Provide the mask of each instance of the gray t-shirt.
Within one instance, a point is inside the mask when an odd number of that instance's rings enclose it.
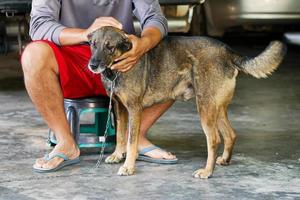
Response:
[[[86,29],[93,23],[96,18],[103,16],[110,16],[115,18],[122,23],[124,31],[131,34],[134,34],[133,19],[133,15],[140,21],[142,29],[151,26],[157,27],[161,32],[164,37],[167,33],[167,21],[161,11],[158,0],[32,0],[32,6],[30,28],[29,34],[33,40],[39,40],[43,39],[48,40],[60,45],[59,36],[62,30],[67,27],[70,28],[81,28]]]

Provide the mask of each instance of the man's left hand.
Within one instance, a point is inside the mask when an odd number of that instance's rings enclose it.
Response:
[[[122,55],[115,60],[116,62],[111,68],[112,70],[116,70],[121,72],[125,72],[131,69],[147,51],[149,46],[146,39],[140,38],[134,35],[129,35],[128,37],[129,39],[132,43],[132,49]]]

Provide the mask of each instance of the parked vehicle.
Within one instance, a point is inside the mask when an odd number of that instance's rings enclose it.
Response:
[[[28,19],[29,19],[28,15],[31,9],[31,0],[0,0],[0,53],[6,53],[9,51],[17,51],[21,52],[22,49],[26,40],[28,40]]]
[[[207,35],[217,37],[222,37],[225,33],[240,32],[248,33],[249,31],[263,33],[279,33],[284,34],[287,42],[300,45],[300,0],[160,0],[164,12],[169,22],[169,32],[174,33],[188,33],[191,35]]]
[[[222,36],[224,33],[232,28],[239,27],[243,28],[244,30],[257,31],[279,31],[283,32],[296,30],[300,28],[300,0],[225,0],[207,0],[204,4],[205,19],[206,25],[206,30],[208,35],[217,36]]]

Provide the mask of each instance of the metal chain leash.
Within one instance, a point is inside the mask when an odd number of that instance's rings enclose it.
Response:
[[[119,72],[118,71],[114,79],[110,81],[110,85],[111,89],[110,90],[109,101],[109,105],[107,118],[105,130],[104,134],[102,138],[99,138],[100,142],[102,142],[102,145],[98,160],[96,164],[96,168],[98,168],[100,166],[104,156],[104,153],[106,145],[106,141],[108,133],[108,129],[110,125],[111,116],[112,110],[112,98],[113,92],[115,88],[115,81],[118,77],[119,76]]]

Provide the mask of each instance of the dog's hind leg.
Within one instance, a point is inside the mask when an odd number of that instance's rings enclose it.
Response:
[[[222,156],[218,157],[216,163],[220,165],[229,165],[230,163],[231,158],[234,145],[234,144],[236,140],[236,135],[228,119],[227,110],[227,105],[223,107],[222,107],[219,112],[217,124],[219,132],[220,132],[223,137],[224,143],[224,150]]]
[[[194,172],[193,176],[197,178],[207,178],[211,176],[213,172],[215,165],[216,158],[217,148],[220,142],[220,138],[217,127],[217,123],[218,107],[213,103],[206,103],[200,102],[199,98],[196,98],[197,102],[197,106],[198,112],[200,116],[202,127],[206,136],[207,142],[207,147],[208,153],[206,166],[204,169],[200,169]]]
[[[132,109],[128,108],[129,118],[129,129],[127,147],[127,153],[125,162],[123,166],[119,168],[118,175],[125,176],[126,176],[134,174],[135,168],[135,162],[137,157],[138,147],[138,140],[140,129],[140,125],[141,119],[142,109],[138,109],[134,108]]]
[[[236,135],[229,121],[227,113],[227,109],[229,104],[230,103],[234,93],[234,90],[236,82],[235,78],[237,74],[237,72],[236,71],[233,77],[233,78],[225,80],[222,85],[217,92],[216,95],[219,107],[220,107],[218,115],[217,124],[218,130],[221,134],[223,138],[224,144],[224,150],[222,156],[218,157],[216,163],[220,165],[229,165],[231,159],[233,147],[236,139]]]
[[[110,164],[117,163],[121,162],[125,157],[126,147],[126,132],[128,120],[128,114],[126,109],[120,102],[116,101],[114,101],[114,108],[116,116],[117,126],[117,141],[116,148],[113,154],[112,154],[106,158],[105,162]]]

